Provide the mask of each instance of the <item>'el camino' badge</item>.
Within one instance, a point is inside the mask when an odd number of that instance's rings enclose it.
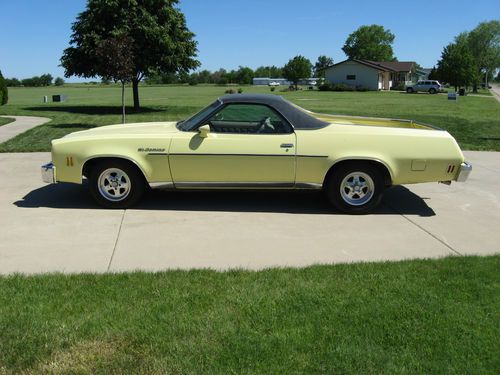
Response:
[[[164,152],[165,150],[165,148],[138,148],[138,152]]]

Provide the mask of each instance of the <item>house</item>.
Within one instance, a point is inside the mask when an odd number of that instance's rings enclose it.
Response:
[[[372,90],[389,90],[391,87],[408,85],[417,80],[415,68],[416,66],[415,62],[400,62],[396,61],[386,62],[380,62],[367,60],[353,59],[349,59],[330,66],[324,69],[325,75],[325,79],[333,84],[345,84],[351,86],[357,86]]]
[[[432,68],[420,68],[422,69],[417,69],[416,73],[418,81],[419,80],[428,80],[429,78],[429,76],[432,70]]]

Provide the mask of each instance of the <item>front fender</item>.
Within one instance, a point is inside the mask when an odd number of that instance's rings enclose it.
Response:
[[[168,182],[172,180],[171,177],[168,156],[168,149],[170,145],[170,139],[165,146],[165,140],[152,140],[148,139],[147,143],[149,147],[159,150],[164,150],[164,152],[149,152],[138,145],[145,143],[133,139],[121,140],[100,139],[86,140],[69,140],[60,139],[52,142],[52,160],[57,169],[57,181],[62,182],[81,183],[85,164],[89,161],[99,158],[117,158],[127,160],[135,164],[142,172],[148,182]]]

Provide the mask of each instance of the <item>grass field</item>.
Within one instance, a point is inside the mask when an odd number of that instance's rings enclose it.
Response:
[[[452,257],[443,259],[308,267],[304,269],[269,270],[258,272],[237,271],[221,273],[205,271],[64,276],[60,275],[0,277],[0,373],[86,373],[90,374],[129,373],[182,374],[331,373],[498,374],[500,370],[500,282],[500,256],[485,257]]]
[[[10,118],[0,117],[0,126],[7,124],[14,121],[14,119]]]
[[[500,150],[500,105],[493,97],[483,96],[474,96],[460,97],[458,102],[449,102],[446,95],[410,94],[395,92],[324,92],[303,90],[298,92],[281,92],[277,93],[310,110],[325,113],[404,118],[430,123],[446,129],[456,137],[462,148],[473,150]],[[10,88],[9,93],[10,100],[8,105],[0,107],[0,114],[43,116],[53,118],[50,123],[31,130],[7,142],[0,145],[0,152],[29,151],[48,151],[50,147],[50,140],[64,135],[70,132],[120,122],[120,88],[116,86],[71,85],[62,87],[36,88]],[[224,95],[225,87],[209,86],[143,86],[140,90],[142,110],[134,114],[129,107],[127,122],[177,120],[183,119],[213,101],[216,97]],[[43,95],[66,94],[70,99],[65,103],[43,103]],[[243,86],[244,92],[271,93],[268,87]],[[127,89],[127,104],[131,105],[131,90]]]

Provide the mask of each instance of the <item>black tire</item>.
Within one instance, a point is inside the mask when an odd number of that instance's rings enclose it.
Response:
[[[121,160],[105,160],[95,165],[89,173],[89,189],[92,196],[97,203],[105,208],[122,209],[129,208],[139,201],[143,194],[147,185],[143,176],[136,166],[127,161]],[[113,190],[115,195],[113,198]],[[116,183],[116,186],[111,185]]]
[[[406,92],[410,94],[414,92],[414,89],[410,87],[406,89]]]
[[[371,212],[380,202],[382,198],[384,187],[384,180],[378,168],[368,163],[354,162],[353,163],[343,164],[336,168],[335,165],[333,171],[328,177],[325,186],[325,192],[327,197],[333,206],[342,212],[350,214],[365,214]],[[355,183],[355,176],[358,176],[358,186],[359,192],[355,192],[356,186],[347,187],[345,184]],[[351,198],[347,197],[348,193],[353,194]],[[341,189],[341,185],[345,185],[342,193]],[[350,176],[354,177],[351,180]]]
[[[430,88],[429,91],[430,94],[436,94],[437,92],[438,91],[434,88]]]

